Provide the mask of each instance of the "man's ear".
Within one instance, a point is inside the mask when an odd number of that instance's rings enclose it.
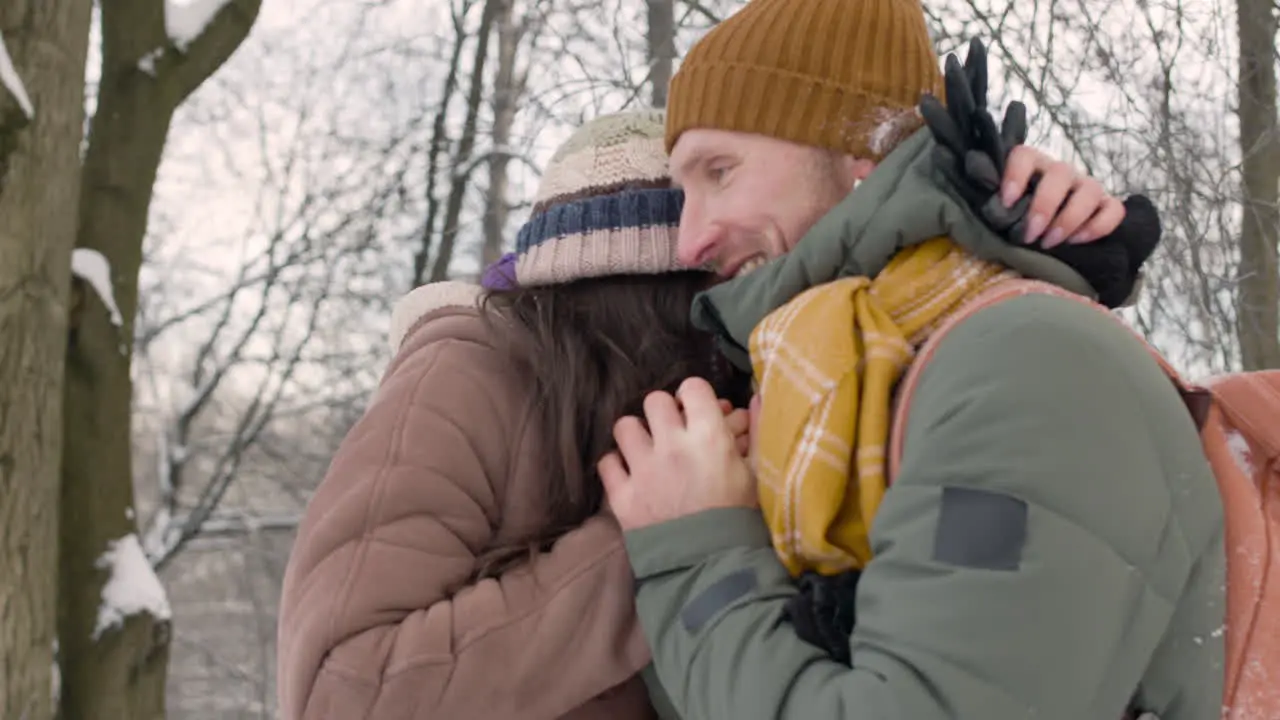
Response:
[[[857,181],[862,181],[872,173],[878,164],[872,160],[855,158],[848,156],[852,163],[852,172]]]
[[[850,154],[839,155],[838,162],[841,178],[844,183],[846,192],[851,192],[857,184],[870,175],[877,165],[874,161],[856,157]]]

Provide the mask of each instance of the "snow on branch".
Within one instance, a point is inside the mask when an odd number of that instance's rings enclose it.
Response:
[[[164,56],[165,48],[156,48],[149,52],[139,59],[137,66],[141,71],[153,78],[156,77],[156,63]]]
[[[164,8],[166,33],[177,49],[183,51],[200,36],[218,13],[228,4],[231,0],[165,0]]]
[[[262,532],[295,530],[301,522],[301,516],[296,514],[258,516],[245,513],[227,513],[221,516],[214,515],[207,518],[200,526],[200,537],[250,535]]]
[[[112,323],[117,327],[122,326],[122,315],[114,297],[109,261],[99,251],[83,248],[78,248],[73,251],[72,260],[72,275],[82,278],[95,290],[110,313]]]
[[[5,45],[2,32],[0,35],[0,85],[12,95],[29,121],[34,116],[34,109],[25,87],[14,65]]]
[[[143,551],[137,534],[131,533],[108,543],[107,549],[94,565],[101,569],[110,569],[110,575],[103,589],[97,620],[92,637],[95,641],[106,631],[122,625],[126,618],[141,613],[148,613],[158,620],[164,621],[171,618],[171,610],[167,596],[159,579]]]

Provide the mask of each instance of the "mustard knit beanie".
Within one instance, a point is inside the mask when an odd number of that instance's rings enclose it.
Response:
[[[923,124],[915,106],[925,92],[944,98],[942,77],[919,0],[751,0],[745,7],[713,28],[690,50],[670,84],[665,140],[668,153],[685,129],[706,128],[754,133],[878,161]]]
[[[684,195],[671,185],[663,143],[664,117],[661,110],[646,109],[603,116],[584,124],[554,153],[541,179],[531,216],[519,232],[513,259],[515,280],[521,287],[561,283],[583,278],[625,274],[657,274],[683,269],[676,256],[677,233]]]

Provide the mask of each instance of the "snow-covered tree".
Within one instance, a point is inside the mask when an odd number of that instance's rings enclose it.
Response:
[[[84,60],[87,52],[91,2],[0,2],[0,718],[52,718],[56,707],[56,636],[59,472],[62,432],[61,402],[70,257],[76,234],[75,212],[80,184],[77,148],[82,133]]]
[[[131,422],[133,393],[131,367],[139,275],[154,183],[175,110],[238,49],[258,16],[260,0],[117,0],[100,4],[100,74],[82,162],[79,203],[60,210],[76,221],[77,271],[68,322],[63,409],[59,618],[59,654],[62,684],[61,717],[81,719],[162,719],[170,632],[168,602],[138,539],[134,514]],[[83,84],[83,63],[62,80]]]

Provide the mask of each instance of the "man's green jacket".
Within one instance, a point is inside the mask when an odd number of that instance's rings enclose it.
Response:
[[[911,409],[903,464],[872,523],[873,560],[860,580],[849,668],[798,638],[781,611],[796,589],[775,554],[759,511],[747,508],[712,510],[626,534],[637,584],[637,603],[663,690],[683,720],[1015,720],[1116,720],[1130,704],[1169,720],[1207,720],[1218,717],[1221,703],[1225,564],[1221,502],[1192,421],[1178,393],[1140,343],[1117,323],[1088,307],[1060,298],[1032,294],[989,308],[963,323],[944,340],[922,378]],[[695,303],[695,321],[718,335],[727,354],[742,365],[750,329],[767,313],[812,285],[848,275],[875,275],[899,248],[945,233],[980,256],[1082,293],[1088,289],[1077,275],[1048,257],[1004,243],[986,229],[933,171],[924,130],[895,151],[850,197],[813,228],[790,254],[746,277],[716,287]]]

